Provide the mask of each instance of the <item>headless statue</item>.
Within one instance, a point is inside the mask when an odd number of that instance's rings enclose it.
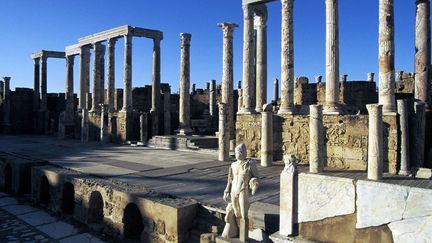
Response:
[[[221,237],[230,238],[239,237],[241,241],[246,241],[248,237],[248,221],[249,199],[249,194],[254,195],[258,187],[258,171],[255,160],[251,159],[246,159],[246,146],[243,144],[239,144],[235,149],[236,162],[232,163],[229,169],[227,184],[223,197],[226,202],[230,199],[226,209],[226,215],[225,220],[226,224]]]

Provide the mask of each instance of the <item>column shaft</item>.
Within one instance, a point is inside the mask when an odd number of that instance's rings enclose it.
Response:
[[[160,80],[161,76],[160,69],[160,43],[161,39],[154,39],[153,55],[153,59],[152,82],[152,105],[151,109],[152,123],[152,134],[154,135],[158,135],[159,131],[159,114],[160,92]]]
[[[132,109],[132,37],[131,35],[128,35],[124,36],[124,80],[123,101],[123,106],[122,111],[131,111]]]
[[[424,167],[425,161],[425,124],[426,120],[425,113],[425,103],[420,101],[421,102],[415,102],[414,107],[415,116],[414,119],[415,124],[414,127],[414,145],[415,151],[414,151],[415,166],[419,168]]]
[[[185,33],[180,33],[181,41],[181,56],[180,79],[180,90],[179,113],[179,129],[178,131],[180,135],[188,135],[192,133],[190,126],[190,48],[191,34]]]
[[[164,104],[164,134],[167,135],[171,135],[171,98],[170,91],[166,91],[163,96]]]
[[[229,133],[227,123],[227,105],[223,103],[219,103],[219,122],[218,143],[218,160],[221,161],[228,161],[229,157]]]
[[[86,46],[82,46],[81,48],[80,59],[80,89],[79,96],[80,94],[79,101],[79,110],[81,110],[85,108],[88,109],[88,102],[87,98],[89,93],[90,81],[90,48]]]
[[[408,109],[407,100],[397,100],[397,109],[399,117],[400,137],[400,150],[401,158],[400,156],[401,164],[399,174],[402,175],[409,175],[410,173],[410,167],[409,134]]]
[[[267,103],[267,22],[267,7],[263,4],[256,8],[256,14],[255,20],[256,36],[256,100],[255,109],[257,112],[261,112],[263,108],[263,105]]]
[[[276,77],[274,80],[273,93],[273,101],[276,102],[279,98],[279,81]]]
[[[415,58],[415,99],[425,102],[427,107],[430,107],[430,82],[429,78],[430,54],[431,50],[430,49],[430,0],[416,0],[416,21],[415,44],[415,51],[416,49]]]
[[[94,52],[93,59],[93,82],[92,103],[92,107],[91,111],[96,112],[100,111],[100,106],[99,106],[102,102],[103,101],[103,97],[101,97],[101,83],[103,79],[103,77],[101,77],[102,72],[100,63],[101,63],[102,48],[103,48],[101,43],[95,43],[93,48]]]
[[[44,112],[47,110],[47,57],[43,55],[41,58],[41,74],[40,93],[40,110]]]
[[[323,119],[322,106],[318,105],[310,105],[309,130],[310,139],[309,144],[309,173],[319,173],[323,171],[325,155],[324,153],[324,142],[325,134],[323,134]]]
[[[393,0],[379,0],[379,104],[383,105],[383,112],[393,112],[396,110],[395,91],[395,80],[394,57],[394,50],[395,46],[394,41],[394,11]]]
[[[243,5],[244,19],[244,30],[243,53],[243,83],[244,81],[243,90],[243,107],[240,113],[253,113],[252,105],[255,98],[253,94],[254,76],[254,31],[253,24],[254,24],[252,5]]]
[[[108,70],[107,68],[108,74],[107,73],[108,78],[107,99],[108,108],[108,112],[113,112],[114,110],[115,89],[115,49],[116,39],[109,39],[108,42]]]
[[[282,30],[281,37],[282,41],[281,62],[281,103],[280,108],[278,114],[293,113],[294,101],[294,21],[293,23],[294,13],[293,9],[294,5],[294,0],[281,0],[282,6]]]
[[[142,145],[147,145],[148,135],[148,113],[142,113],[140,116],[140,141],[144,144]]]
[[[74,114],[74,56],[72,55],[70,56],[66,56],[66,86],[65,90],[66,94],[65,100],[66,98],[65,111],[65,125],[73,124]]]
[[[34,87],[33,106],[33,110],[35,111],[39,110],[40,94],[40,88],[39,90],[40,82],[40,58],[35,58],[34,61]]]
[[[371,104],[366,106],[369,114],[368,149],[368,179],[373,180],[381,180],[383,172],[383,130],[382,109],[383,105]]]
[[[261,114],[262,115],[261,134],[261,166],[266,167],[268,167],[272,165],[273,159],[273,119],[272,106],[271,104],[267,104],[263,106]]]
[[[209,115],[213,118],[217,117],[217,105],[216,88],[216,80],[211,80],[210,83],[209,101]],[[224,100],[224,98],[221,99]]]
[[[88,116],[88,112],[87,108],[83,108],[82,111],[81,129],[81,143],[87,143],[89,139],[89,131]]]
[[[330,113],[339,112],[339,39],[338,6],[338,0],[326,0],[326,87],[326,103],[325,112]]]

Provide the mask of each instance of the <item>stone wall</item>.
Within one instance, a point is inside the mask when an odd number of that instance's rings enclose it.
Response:
[[[325,144],[326,142],[327,166],[331,167],[364,170],[367,168],[368,129],[368,115],[348,115],[342,116],[328,115],[324,115],[324,129],[326,133]],[[307,164],[309,156],[309,117],[305,115],[273,115],[273,140],[274,160],[282,160],[283,154],[293,154],[297,156],[302,164]],[[261,120],[261,114],[256,114],[252,115],[237,115],[236,131],[237,137],[236,144],[245,143],[248,150],[248,156],[256,157],[260,158]],[[384,125],[385,129],[384,134],[384,169],[392,173],[396,173],[397,165],[397,148],[398,144],[397,133],[397,123],[396,116],[384,116]]]

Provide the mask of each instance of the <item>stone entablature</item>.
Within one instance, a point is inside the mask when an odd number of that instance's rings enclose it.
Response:
[[[326,135],[325,144],[327,159],[324,166],[339,168],[343,168],[359,170],[366,170],[367,166],[368,134],[368,115],[324,115],[323,120],[324,130]],[[309,116],[305,115],[279,115],[273,114],[273,142],[274,160],[281,160],[284,154],[292,154],[296,156],[301,164],[307,164],[309,160]],[[255,157],[260,157],[261,137],[261,114],[254,114],[252,115],[237,115],[236,132],[236,144],[245,143],[248,149],[248,156]],[[388,171],[394,175],[397,171],[397,149],[398,145],[397,134],[397,121],[396,116],[386,115],[383,117],[384,125],[384,171]]]

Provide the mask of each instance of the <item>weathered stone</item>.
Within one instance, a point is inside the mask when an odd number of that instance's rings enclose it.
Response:
[[[432,231],[430,230],[432,226],[432,216],[423,217],[408,219],[404,219],[400,221],[393,222],[388,225],[392,232],[394,243],[415,242],[428,242],[432,237]]]
[[[83,108],[82,111],[81,129],[81,143],[87,143],[89,140],[89,121],[88,112],[86,108]]]
[[[409,175],[410,173],[410,155],[409,146],[410,148],[409,141],[409,128],[408,113],[408,109],[407,100],[397,100],[397,109],[399,117],[400,139],[401,142],[400,147],[400,169],[399,174],[402,175]]]
[[[426,168],[417,168],[415,172],[415,178],[424,179],[432,179],[432,169]]]
[[[167,135],[171,135],[171,96],[170,91],[168,91],[163,94],[164,100],[164,134]]]
[[[326,156],[324,153],[324,141],[323,124],[323,120],[322,107],[319,105],[310,105],[309,126],[310,141],[309,144],[309,171],[312,173],[319,173],[323,171],[324,163]]]
[[[219,123],[218,142],[219,146],[218,147],[218,160],[221,161],[228,161],[229,155],[229,134],[227,120],[228,113],[228,109],[227,104],[223,103],[219,103],[218,108],[219,106]]]
[[[265,4],[254,5],[255,16],[254,23],[255,21],[256,37],[256,62],[255,60],[256,68],[256,85],[255,112],[261,112],[264,104],[267,102],[267,14],[267,8]]]
[[[282,6],[282,42],[281,71],[281,105],[278,113],[283,114],[292,113],[294,104],[294,21],[293,23],[294,15],[294,0],[281,0]]]
[[[107,109],[106,105],[102,104],[100,105],[101,109],[100,128],[100,139],[101,143],[108,143],[110,140],[110,135],[108,131],[108,124]]]
[[[87,46],[83,46],[81,47],[80,58],[80,67],[79,96],[79,107],[78,105],[79,110],[83,110],[81,109],[86,108],[88,109],[89,105],[89,101],[87,99],[89,91],[90,81],[90,50]]]
[[[275,101],[279,100],[279,81],[276,77],[274,80],[273,93],[273,102],[277,102]]]
[[[262,118],[261,129],[261,166],[266,167],[271,166],[273,161],[273,115],[272,110],[273,108],[271,104],[267,104],[263,106],[261,114]]]
[[[33,89],[34,93],[33,94],[33,109],[34,111],[38,111],[39,110],[40,94],[39,85],[40,87],[40,58],[34,58],[34,82]]]
[[[383,130],[382,109],[382,105],[371,104],[367,106],[369,114],[369,123],[368,130],[369,128],[368,137],[368,179],[373,180],[381,180],[383,172]]]
[[[103,44],[99,43],[95,43],[93,47],[94,52],[93,63],[93,84],[92,103],[92,107],[91,112],[99,112],[100,108],[99,104],[102,104],[104,99],[104,89],[103,91],[104,83],[103,69],[104,59],[105,47]]]
[[[108,81],[107,94],[107,98],[108,112],[113,112],[114,110],[115,87],[115,45],[117,40],[114,38],[108,40],[108,56],[107,77]]]
[[[65,125],[75,124],[74,123],[74,105],[75,101],[74,90],[74,57],[73,55],[71,56],[67,56],[66,59],[66,89],[65,93],[66,93],[65,115]]]
[[[161,65],[161,53],[160,46],[161,38],[156,38],[152,40],[154,45],[153,48],[153,57],[152,80],[152,106],[150,111],[152,119],[152,136],[159,135],[159,111],[158,107],[160,106],[160,99]]]
[[[132,107],[132,35],[125,35],[124,38],[124,78],[123,99],[123,106],[122,111],[131,111]]]
[[[280,209],[279,232],[280,235],[286,237],[293,234],[293,230],[294,224],[298,221],[297,217],[298,211],[298,179],[297,160],[294,156],[290,155],[285,155],[283,159],[285,164],[285,167],[280,176]]]
[[[181,41],[181,56],[180,79],[180,90],[179,113],[179,127],[177,131],[179,135],[188,135],[192,133],[192,129],[190,127],[190,66],[190,48],[191,34],[185,33],[180,33]]]
[[[140,115],[140,141],[145,145],[147,144],[148,136],[147,132],[148,128],[148,120],[147,113],[144,113]]]

